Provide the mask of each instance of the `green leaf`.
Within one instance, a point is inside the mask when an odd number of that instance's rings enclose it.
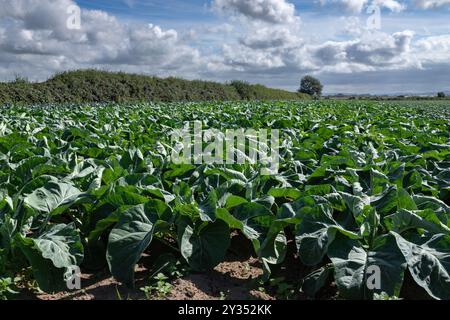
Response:
[[[274,217],[269,209],[260,204],[254,203],[247,203],[249,204],[244,204],[236,208],[234,217],[243,223],[243,229],[241,230],[248,239],[252,240],[257,251],[259,247],[259,239],[264,231],[269,228],[272,221]],[[265,226],[264,221],[266,221]]]
[[[333,266],[334,265],[330,264],[315,271],[307,276],[303,279],[301,288],[304,293],[310,298],[314,298],[319,291],[324,287],[331,276],[333,272]]]
[[[66,268],[79,265],[83,259],[83,248],[78,231],[75,228],[75,224],[64,225],[63,223],[58,225],[53,225],[47,228],[45,232],[41,234],[38,238],[33,239],[35,246],[42,254],[43,258],[51,260],[56,268]]]
[[[14,210],[14,206],[12,198],[9,196],[6,190],[0,190],[0,210],[2,209],[3,205],[4,204],[8,205],[11,210]]]
[[[219,208],[218,210],[217,208],[217,218],[222,220],[228,224],[229,228],[233,229],[237,229],[241,231],[245,230],[244,229],[244,223],[241,221],[235,218],[227,209],[223,208]]]
[[[385,235],[375,239],[372,247],[367,252],[364,248],[358,241],[339,235],[330,246],[328,253],[335,269],[335,279],[341,295],[348,299],[371,299],[374,292],[377,293],[385,292],[393,296],[398,296],[402,286],[406,264],[402,255],[398,248],[394,238],[390,235]],[[375,271],[369,270],[373,268],[379,268],[379,274]],[[379,276],[379,281],[375,278]]]
[[[413,198],[419,210],[430,209],[436,212],[437,213],[443,213],[447,215],[450,215],[450,206],[449,206],[442,201],[433,197],[426,196],[420,195],[415,195]]]
[[[422,186],[423,182],[423,180],[420,174],[420,173],[415,170],[414,170],[409,173],[408,173],[403,182],[403,187],[407,189],[413,189],[411,190],[419,189],[419,191]]]
[[[110,189],[106,195],[105,199],[102,199],[102,201],[111,205],[116,209],[118,209],[124,206],[132,206],[142,204],[148,202],[148,197],[139,194],[139,191],[135,187],[131,186],[123,187],[124,186],[120,186]]]
[[[441,234],[439,233],[450,234],[450,228],[448,228],[446,224],[442,223],[434,211],[428,209],[420,211],[411,211],[402,209],[402,210],[397,211],[394,215],[387,217],[385,221],[391,230],[401,234],[406,231],[412,229],[423,229],[433,234]]]
[[[364,215],[365,219],[360,228],[360,235],[368,241],[369,245],[371,245],[376,237],[378,229],[380,226],[381,221],[380,217],[374,208],[367,206],[364,211]]]
[[[398,190],[398,209],[415,210],[417,210],[417,206],[413,199],[405,189],[402,188]]]
[[[269,215],[271,217],[272,213],[267,207],[263,205],[258,203],[253,202],[251,203],[246,203],[242,204],[237,207],[234,208],[235,216],[238,220],[243,221],[247,221],[253,218],[263,216]]]
[[[0,248],[4,248],[4,249],[9,251],[12,247],[12,241],[15,233],[17,229],[18,222],[17,220],[12,218],[8,215],[7,215],[2,219],[0,221]]]
[[[33,240],[31,238],[27,238],[17,235],[15,239],[17,244],[32,267],[33,274],[41,290],[48,293],[54,293],[65,289],[64,277],[65,271],[62,269],[55,268],[52,261],[43,258],[41,252],[35,248]]]
[[[234,215],[230,213],[227,209],[221,208],[217,209],[217,218],[218,218],[224,221],[228,224],[229,228],[234,229],[240,230],[245,236],[255,244],[256,244],[256,248],[259,248],[259,240],[258,240],[261,236],[261,231],[260,229],[264,228],[261,223],[257,220],[258,218],[262,219],[266,218],[270,219],[274,219],[272,212],[263,205],[254,202],[252,203],[247,203],[247,202],[234,207],[234,209],[237,213]]]
[[[410,242],[395,232],[391,232],[394,236],[400,249],[406,260],[410,272],[417,284],[426,290],[430,296],[436,299],[441,299],[450,300],[450,236],[442,234],[433,235],[431,238],[426,238],[417,243]]]
[[[248,203],[249,202],[245,199],[241,197],[230,194],[226,198],[225,207],[229,210],[242,204]]]
[[[272,196],[275,198],[285,198],[295,200],[297,200],[302,194],[300,190],[293,188],[271,188],[273,189],[269,190],[268,195]]]
[[[181,254],[195,271],[205,271],[213,269],[218,264],[223,261],[230,244],[230,233],[228,225],[223,220],[216,220],[215,222],[206,224],[197,224],[193,226],[189,224],[184,227],[180,225],[178,230],[179,236],[179,245],[181,250]]]
[[[285,258],[287,251],[287,239],[284,231],[280,223],[273,223],[267,235],[262,242],[258,251],[258,255],[263,263],[264,275],[264,279],[268,280],[271,273],[270,265],[277,265],[283,262]]]
[[[81,264],[84,254],[83,246],[78,233],[73,224],[66,225],[60,224],[50,226],[38,238],[27,238],[17,234],[15,238],[20,248],[31,265],[35,277],[39,286],[43,291],[51,293],[62,290],[67,289],[65,281],[67,280],[65,276],[72,268]]]
[[[218,200],[217,195],[217,194],[214,190],[209,193],[209,194],[206,200],[200,204],[198,206],[200,217],[201,220],[207,222],[214,222],[216,219],[216,212]]]
[[[83,190],[96,190],[100,188],[102,183],[102,178],[105,168],[100,166],[96,166],[92,161],[84,161],[79,163],[73,168],[73,172],[65,178],[65,180],[74,184]]]
[[[134,275],[135,267],[144,252],[150,244],[154,235],[165,223],[161,220],[170,210],[166,204],[159,200],[152,200],[147,203],[135,206],[124,212],[122,217],[110,234],[107,249],[107,259],[110,270],[113,276],[119,281],[130,287],[134,287]]]
[[[205,171],[205,175],[219,174],[223,177],[228,180],[239,180],[245,182],[249,181],[248,180],[243,173],[238,171],[226,168],[210,168],[212,169],[208,169]]]
[[[327,253],[329,246],[334,240],[338,231],[350,237],[357,239],[359,235],[346,230],[334,220],[331,213],[331,209],[324,205],[318,204],[312,212],[306,214],[296,231],[296,243],[300,259],[306,266],[314,266],[319,264],[323,259]]]
[[[405,164],[403,163],[397,167],[392,170],[391,171],[388,175],[389,178],[391,182],[397,184],[397,186],[401,185],[405,172]]]
[[[67,183],[59,183],[49,182],[43,187],[35,191],[24,199],[25,204],[34,209],[41,212],[50,214],[57,215],[63,212],[80,200],[87,197],[87,195],[71,185]]]
[[[392,186],[386,190],[382,193],[378,195],[371,197],[371,206],[375,207],[378,213],[383,217],[388,214],[393,212],[390,211],[397,209],[398,203],[398,192],[396,186]]]
[[[363,215],[365,207],[370,205],[370,197],[366,196],[367,195],[360,196],[356,196],[342,192],[340,194],[342,197],[344,201],[350,210],[352,212],[355,219],[360,225],[364,219],[364,215]]]
[[[176,197],[172,194],[171,193],[161,189],[149,186],[145,188],[145,191],[150,194],[162,199],[168,204],[173,201]]]

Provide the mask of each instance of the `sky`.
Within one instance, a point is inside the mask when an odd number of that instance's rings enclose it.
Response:
[[[169,76],[225,82],[236,79],[294,91],[298,88],[301,77],[311,75],[318,77],[325,85],[325,93],[395,94],[428,93],[440,91],[450,92],[450,0],[198,0],[0,0],[0,81],[8,81],[20,76],[33,81],[44,81],[57,72],[77,69],[96,68],[104,70],[132,72],[165,77]]]

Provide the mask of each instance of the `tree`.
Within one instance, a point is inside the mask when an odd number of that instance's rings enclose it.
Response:
[[[323,86],[319,80],[311,76],[305,76],[301,81],[299,92],[308,94],[314,97],[320,97],[322,94]]]
[[[444,92],[440,92],[437,94],[438,98],[445,98],[446,96]]]

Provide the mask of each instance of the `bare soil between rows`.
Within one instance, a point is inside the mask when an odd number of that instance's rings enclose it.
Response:
[[[246,261],[229,261],[221,263],[212,271],[204,274],[191,274],[171,282],[172,288],[170,294],[163,299],[174,300],[217,300],[223,298],[237,300],[273,300],[273,297],[265,293],[260,292],[253,288],[253,280],[262,275],[262,270],[258,265],[258,261],[253,259]],[[64,292],[52,295],[50,294],[38,294],[31,298],[42,300],[124,300],[128,299],[137,300],[142,300],[146,299],[145,294],[138,288],[146,285],[148,282],[148,270],[142,265],[137,268],[137,280],[136,289],[128,289],[121,285],[110,276],[108,270],[95,274],[82,274],[82,290],[70,292]],[[157,295],[153,298],[158,299]]]
[[[145,254],[136,268],[136,282],[135,289],[130,289],[117,282],[106,268],[99,272],[86,272],[82,274],[81,281],[82,289],[69,292],[62,292],[55,294],[49,294],[28,290],[22,290],[19,300],[45,300],[49,301],[66,300],[155,300],[159,299],[174,300],[267,300],[285,299],[278,296],[274,289],[267,285],[262,288],[259,280],[263,274],[262,264],[254,255],[250,243],[238,235],[232,238],[232,244],[224,262],[215,267],[212,271],[205,273],[190,273],[183,277],[170,281],[171,287],[170,293],[164,297],[160,297],[155,294],[149,297],[140,289],[149,285],[153,264],[158,254]],[[290,299],[304,300],[308,299],[304,294],[298,291],[299,280],[306,276],[310,271],[300,263],[295,251],[295,244],[289,241],[287,255],[283,265],[274,268],[272,277],[283,277],[283,282],[292,286],[296,292]],[[429,299],[423,289],[417,286],[407,271],[405,275],[405,282],[402,290],[401,297],[408,300],[418,300]],[[316,298],[320,300],[334,300],[339,299],[335,283],[331,282],[320,291]],[[160,245],[153,245],[148,252],[166,253]]]
[[[275,300],[274,296],[258,290],[258,279],[263,273],[260,262],[251,253],[251,248],[248,244],[244,245],[241,237],[233,237],[231,247],[224,262],[215,267],[212,271],[205,273],[192,273],[169,282],[172,286],[169,294],[162,298],[155,295],[150,297],[152,299],[185,300],[217,300],[221,299],[244,300]],[[81,275],[81,290],[48,294],[24,290],[19,299],[45,300],[143,300],[148,298],[140,288],[148,286],[150,282],[151,268],[158,255],[145,254],[136,268],[136,284],[135,289],[129,289],[117,282],[110,274],[107,268],[99,272],[86,272]],[[159,244],[148,252],[166,253]]]

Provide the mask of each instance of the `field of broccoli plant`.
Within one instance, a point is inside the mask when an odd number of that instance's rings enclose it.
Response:
[[[309,272],[289,284],[313,298],[322,288],[334,283],[341,299],[371,299],[379,297],[399,297],[407,277],[433,299],[450,299],[450,106],[441,103],[317,102],[143,104],[134,106],[113,105],[24,107],[9,106],[0,108],[0,297],[14,298],[15,279],[26,274],[44,292],[64,291],[75,270],[100,270],[106,267],[114,278],[128,287],[134,287],[135,267],[154,241],[177,249],[180,259],[189,265],[191,272],[206,272],[222,262],[229,249],[231,235],[239,234],[247,239],[264,270],[263,281],[270,279],[271,273],[289,260],[301,265]],[[194,120],[202,122],[204,129],[267,128],[280,129],[280,168],[278,174],[260,175],[260,164],[175,164],[171,159],[171,132]],[[289,243],[295,244],[296,252],[287,251]]]

